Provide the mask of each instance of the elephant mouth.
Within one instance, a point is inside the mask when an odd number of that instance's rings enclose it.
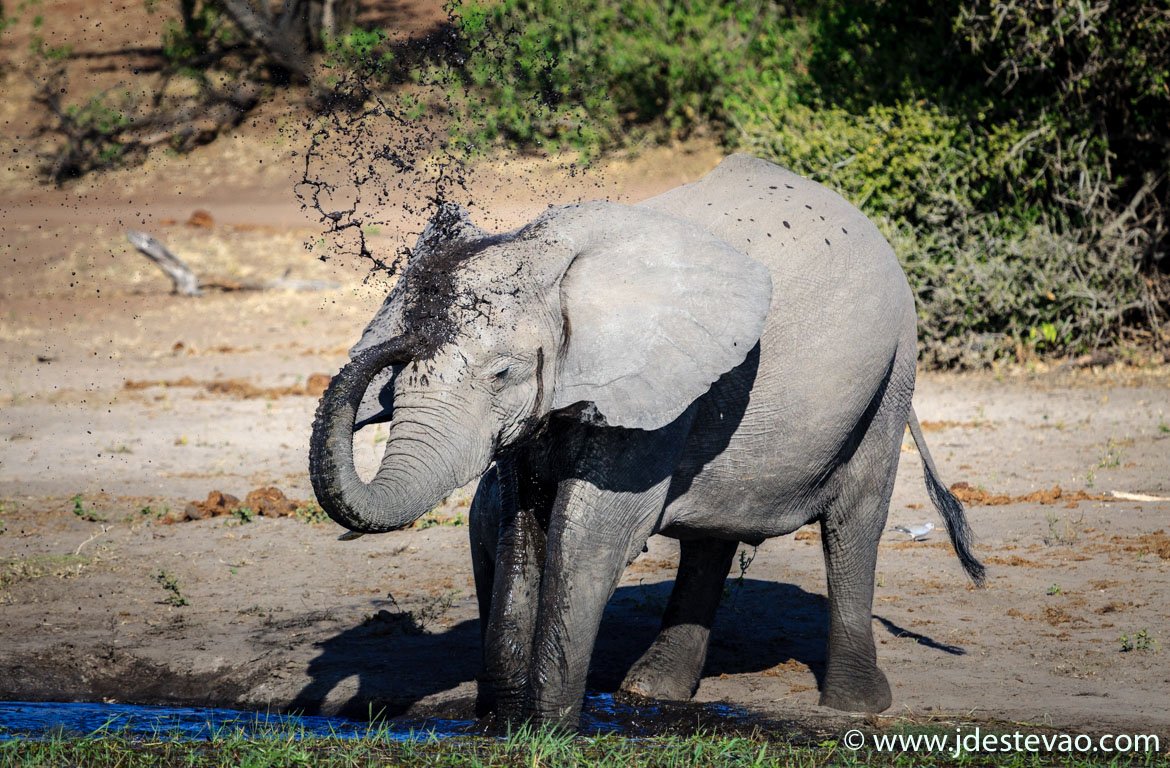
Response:
[[[394,402],[394,383],[408,361],[404,360],[399,362],[392,361],[383,369],[373,374],[358,407],[353,428],[355,433],[368,426],[390,421],[393,414]]]

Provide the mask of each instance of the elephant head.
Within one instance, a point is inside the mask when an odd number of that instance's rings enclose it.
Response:
[[[772,294],[767,268],[698,227],[648,209],[598,202],[552,209],[515,233],[489,235],[471,225],[464,212],[444,207],[425,229],[400,278],[321,401],[314,424],[310,454],[310,474],[319,503],[339,524],[358,532],[385,532],[406,526],[438,504],[444,496],[482,474],[498,454],[539,432],[551,414],[561,413],[621,427],[654,430],[673,421],[722,374],[741,362],[759,339]],[[389,420],[385,453],[374,479],[364,483],[353,468],[352,439],[355,426]]]

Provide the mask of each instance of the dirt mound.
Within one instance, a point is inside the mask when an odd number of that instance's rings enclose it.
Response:
[[[1075,508],[1081,501],[1103,501],[1112,500],[1111,497],[1098,494],[1090,494],[1082,490],[1067,493],[1058,485],[1045,489],[1018,496],[992,493],[964,482],[959,482],[952,485],[950,489],[957,499],[964,504],[974,506],[1000,506],[1021,503],[1048,505],[1062,504],[1068,508]]]
[[[1164,530],[1160,529],[1150,533],[1132,537],[1125,537],[1113,536],[1111,541],[1120,545],[1122,550],[1139,554],[1150,553],[1157,555],[1161,560],[1170,560],[1170,536]]]
[[[939,420],[925,420],[920,422],[921,429],[925,432],[935,432],[953,429],[977,429],[989,426],[987,422],[977,420],[971,421]]]
[[[166,523],[177,522],[185,520],[197,520],[211,517],[228,515],[240,507],[239,498],[214,489],[208,495],[206,500],[202,502],[191,502],[187,504],[181,515],[174,518],[169,514],[161,520]]]
[[[306,508],[310,503],[289,499],[278,487],[266,486],[255,489],[248,493],[243,503],[236,496],[217,490],[210,491],[206,500],[189,502],[183,510],[173,510],[161,518],[160,522],[167,524],[236,514],[246,518],[255,515],[270,517],[293,516],[298,509]]]
[[[186,226],[195,228],[206,229],[212,229],[214,226],[214,219],[211,213],[202,209],[195,209],[186,222]]]
[[[245,506],[251,509],[257,514],[268,516],[292,516],[299,507],[304,506],[304,502],[298,502],[288,499],[281,490],[275,487],[269,486],[255,489],[248,494],[245,500]]]

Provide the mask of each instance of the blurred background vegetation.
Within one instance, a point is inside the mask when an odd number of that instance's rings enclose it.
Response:
[[[354,27],[356,0],[147,0],[149,5],[178,4],[161,34],[166,61],[155,86],[138,94],[101,94],[67,107],[51,64],[62,52],[41,48],[44,105],[63,139],[61,153],[45,166],[46,177],[57,182],[115,163],[131,162],[152,144],[133,138],[163,136],[179,152],[198,143],[189,119],[160,121],[160,110],[221,108],[224,121],[236,120],[276,88],[303,87],[309,110],[361,109],[371,95],[425,82],[443,93],[431,107],[447,119],[454,143],[473,155],[511,146],[525,151],[575,153],[585,162],[647,145],[709,135],[727,148],[771,159],[837,190],[876,221],[904,263],[918,299],[923,362],[936,367],[977,367],[1005,358],[1075,355],[1120,345],[1165,348],[1170,297],[1170,177],[1170,5],[1164,0],[779,0],[465,0],[449,5],[449,23],[426,39],[405,46],[384,28]],[[132,131],[137,121],[154,132]]]

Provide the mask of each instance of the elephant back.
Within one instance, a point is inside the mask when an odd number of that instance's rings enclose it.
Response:
[[[878,229],[861,211],[830,189],[772,163],[748,155],[738,154],[728,157],[702,179],[639,203],[641,207],[662,211],[699,225],[737,249],[768,266],[776,285],[803,283],[821,274],[827,283],[807,287],[833,292],[832,285],[840,287],[842,281],[871,286],[875,280],[905,281],[894,253]]]
[[[830,189],[773,163],[738,153],[727,158],[702,179],[637,204],[642,207],[665,212],[698,225],[767,267],[777,292],[786,297],[785,308],[774,302],[774,308],[794,319],[801,315],[822,319],[835,311],[854,317],[856,324],[900,322],[913,317],[913,298],[898,259],[880,231],[861,211]]]

